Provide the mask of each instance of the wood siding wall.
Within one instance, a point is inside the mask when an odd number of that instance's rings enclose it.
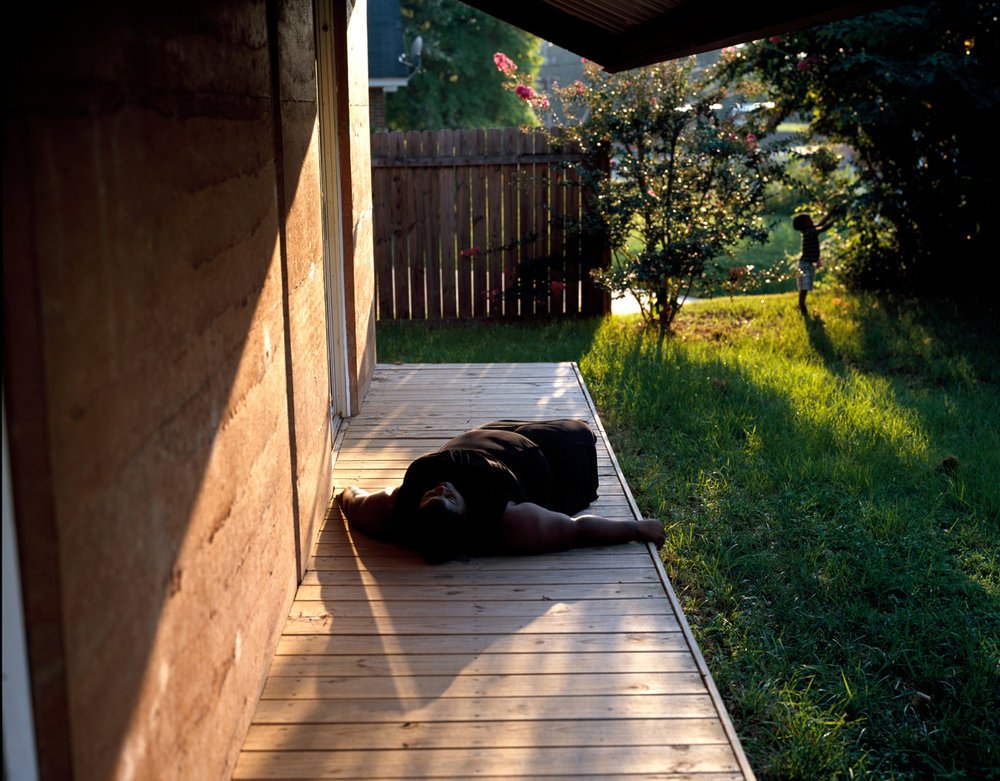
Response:
[[[574,229],[582,217],[583,195],[577,173],[562,164],[580,159],[578,152],[551,144],[543,132],[512,129],[375,133],[372,138],[374,237],[378,317],[386,319],[439,319],[606,313],[611,299],[592,282],[590,269],[606,264],[608,255]]]
[[[305,560],[331,496],[331,443],[313,7],[311,0],[148,5],[114,0],[90,5],[14,6],[5,56],[4,179],[4,399],[42,779],[228,779]],[[353,367],[370,361],[371,230],[360,226],[346,251],[351,285]],[[364,4],[335,1],[334,37],[339,51],[338,94],[346,94],[350,71],[365,74]],[[372,223],[366,201],[367,152],[363,177],[348,180],[346,226]],[[340,138],[368,142],[367,122],[359,121]]]

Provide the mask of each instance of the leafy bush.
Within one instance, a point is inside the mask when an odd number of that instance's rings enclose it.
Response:
[[[852,191],[852,229],[859,234],[843,246],[847,282],[864,287],[902,287],[917,291],[960,292],[968,288],[964,275],[948,274],[953,257],[960,254],[968,269],[985,271],[998,242],[993,200],[1000,178],[1000,165],[993,140],[984,129],[996,127],[1000,118],[1000,49],[997,45],[997,3],[962,0],[900,7],[762,40],[733,51],[723,66],[734,81],[756,76],[767,88],[767,102],[772,103],[775,123],[787,117],[807,117],[813,135],[852,146],[860,187]]]
[[[771,128],[760,121],[756,112],[737,109],[745,103],[740,90],[719,87],[706,76],[694,77],[695,58],[689,58],[611,75],[590,62],[584,66],[584,79],[555,90],[564,117],[555,131],[560,141],[578,146],[584,158],[577,166],[588,207],[581,223],[571,227],[583,231],[589,242],[607,242],[615,261],[597,278],[617,296],[631,294],[639,301],[645,321],[667,331],[688,294],[704,295],[721,286],[729,289],[746,283],[746,268],[728,268],[714,260],[749,242],[763,243],[769,236],[763,216],[767,183],[780,175],[769,151],[760,143]],[[547,109],[549,100],[521,81],[513,62],[499,52],[494,58],[510,89],[536,109]]]

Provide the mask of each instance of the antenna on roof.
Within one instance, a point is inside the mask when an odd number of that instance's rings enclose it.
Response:
[[[422,37],[417,35],[412,42],[409,56],[405,53],[400,54],[398,60],[412,71],[418,71],[420,68],[423,45]]]

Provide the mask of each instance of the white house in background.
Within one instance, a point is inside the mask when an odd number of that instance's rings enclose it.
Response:
[[[405,44],[400,4],[399,0],[371,0],[368,4],[368,49],[370,126],[373,131],[386,129],[385,94],[406,86],[410,76],[419,65],[422,43],[419,35],[407,48]]]

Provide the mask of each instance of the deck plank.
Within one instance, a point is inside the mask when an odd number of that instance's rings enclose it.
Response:
[[[255,725],[247,736],[246,749],[255,751],[292,750],[337,750],[348,744],[357,750],[369,750],[485,747],[534,747],[541,743],[547,746],[657,746],[670,743],[673,735],[682,735],[687,744],[726,744],[726,736],[718,723],[708,719],[663,718],[659,719],[633,719],[618,722],[577,720],[530,721],[477,723],[464,725],[459,735],[451,723],[424,722],[387,724],[381,729],[372,729],[368,724],[304,725],[291,727],[286,725]]]
[[[710,696],[706,694],[693,694],[618,696],[565,696],[477,698],[403,697],[332,700],[278,700],[260,699],[254,721],[259,724],[366,723],[377,725],[389,722],[447,722],[451,724],[484,721],[563,720],[571,716],[577,720],[627,720],[635,718],[662,718],[666,713],[675,718],[693,718],[714,719],[716,710]],[[678,745],[684,740],[678,735]]]
[[[364,655],[350,654],[294,655],[274,656],[268,677],[304,677],[308,676],[357,677],[444,675],[454,674],[456,663],[450,654],[401,653]],[[607,674],[606,654],[581,652],[571,653],[522,653],[481,653],[459,661],[461,675],[534,675],[539,673],[568,675]],[[696,672],[697,667],[685,651],[661,652],[633,652],[617,651],[616,664],[632,673]]]
[[[244,752],[237,767],[235,779],[283,779],[373,778],[386,779],[437,778],[507,778],[544,776],[553,772],[566,773],[575,778],[628,774],[733,772],[738,769],[728,746],[691,744],[679,746],[660,745],[654,752],[638,752],[630,747],[599,747],[475,748],[378,751]]]
[[[234,772],[233,779],[606,778],[653,777],[670,781],[745,781],[753,776],[655,551],[637,543],[533,557],[470,558],[433,566],[399,547],[352,533],[335,504],[318,534]],[[332,478],[336,486],[354,484],[372,490],[400,483],[408,463],[471,427],[495,419],[583,418],[598,432],[599,497],[591,510],[610,517],[631,518],[638,512],[576,367],[570,364],[379,365],[360,415],[348,422],[336,455]]]

